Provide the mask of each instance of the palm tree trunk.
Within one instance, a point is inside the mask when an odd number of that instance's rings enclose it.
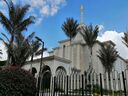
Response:
[[[90,53],[90,65],[88,66],[93,67],[92,64],[92,47],[89,47]]]
[[[69,57],[72,62],[72,50],[71,41],[71,37],[70,39],[70,57]],[[72,66],[73,68],[73,63]],[[71,72],[72,74],[72,71]]]
[[[92,56],[92,47],[90,47],[90,53]]]

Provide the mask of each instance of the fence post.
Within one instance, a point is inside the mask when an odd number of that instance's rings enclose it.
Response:
[[[68,75],[67,78],[67,90],[66,93],[67,91],[67,96],[68,96]]]
[[[84,84],[83,73],[82,76],[82,96],[84,96]]]
[[[103,92],[102,85],[102,74],[100,72],[100,86],[101,96],[103,96]]]
[[[127,96],[126,91],[126,86],[125,81],[124,72],[122,71],[123,84],[124,90],[124,96]]]

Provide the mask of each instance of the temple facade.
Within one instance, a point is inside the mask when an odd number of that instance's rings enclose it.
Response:
[[[41,70],[42,74],[48,73],[49,74],[53,76],[65,75],[76,74],[85,74],[85,72],[92,73],[92,72],[99,73],[104,73],[105,71],[105,70],[102,64],[97,56],[98,54],[99,49],[101,48],[101,44],[110,44],[111,46],[115,46],[115,44],[111,41],[109,41],[101,42],[97,40],[92,49],[92,55],[90,55],[90,51],[88,47],[81,34],[82,31],[83,33],[82,27],[86,26],[85,25],[83,22],[84,12],[84,8],[81,4],[80,11],[80,23],[77,29],[77,33],[75,37],[71,39],[71,41],[68,39],[57,42],[59,43],[59,46],[55,48],[50,52],[48,57],[43,58],[43,63],[41,67]],[[127,67],[127,61],[120,56],[118,56],[118,57],[115,63],[114,62],[113,70],[118,70],[116,71],[120,72],[126,69]],[[40,58],[38,59],[34,59],[34,61],[32,62],[28,61],[24,67],[24,68],[29,70],[30,69],[33,67],[33,69],[34,67],[37,71],[36,75],[37,77],[40,69]]]
[[[48,73],[53,76],[65,75],[76,74],[84,74],[85,72],[89,72],[89,73],[93,72],[98,73],[104,73],[105,71],[105,70],[101,62],[97,56],[98,55],[98,51],[101,47],[101,44],[112,44],[110,45],[114,46],[116,45],[111,41],[109,41],[101,42],[97,40],[92,49],[92,55],[90,55],[90,51],[80,32],[82,32],[80,27],[79,29],[76,36],[70,41],[69,39],[63,40],[58,42],[59,44],[59,46],[55,48],[50,52],[49,51],[49,56],[43,58],[43,62],[41,70],[42,74],[46,73],[44,72]],[[118,57],[114,64],[113,69],[114,70],[118,70],[116,71],[120,72],[126,69],[127,67],[127,61],[120,56],[118,56]],[[36,59],[32,62],[28,61],[24,67],[24,68],[29,70],[31,68],[31,64],[37,71],[36,76],[38,75],[40,67],[40,58],[38,59]]]

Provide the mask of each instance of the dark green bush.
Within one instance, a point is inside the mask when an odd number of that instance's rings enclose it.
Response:
[[[36,90],[36,81],[34,77],[27,71],[24,70],[17,67],[9,67],[7,68],[6,68],[0,71],[0,96],[35,96]]]

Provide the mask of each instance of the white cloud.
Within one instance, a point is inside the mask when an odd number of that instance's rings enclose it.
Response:
[[[44,17],[50,16],[54,16],[56,13],[57,15],[57,13],[60,9],[62,7],[65,5],[66,5],[66,0],[22,0],[16,1],[18,0],[11,0],[15,3],[13,4],[20,3],[21,3],[21,5],[27,4],[31,5],[31,7],[29,11],[30,12],[33,14],[37,13],[35,14],[37,14],[37,18],[42,18],[42,20],[40,19],[36,20],[39,22],[35,25],[40,24]],[[4,12],[5,13],[6,12],[7,14],[7,11],[3,10],[7,7],[6,6],[5,2],[1,2],[3,3],[0,3],[0,10],[1,8]]]
[[[123,32],[119,32],[121,33],[114,31],[105,31],[107,32],[103,32],[105,33],[101,35],[103,36],[98,36],[98,38],[97,39],[102,42],[105,41],[109,40],[113,41],[116,45],[116,47],[119,53],[119,55],[126,59],[128,58],[128,49],[122,42],[122,38],[120,38],[124,36]]]
[[[66,0],[26,0],[27,3],[31,5],[31,7],[35,8],[39,10],[42,16],[52,16],[56,14],[62,6],[66,4]]]
[[[104,28],[104,26],[102,25],[98,25],[99,27],[99,31],[103,30]]]
[[[43,18],[38,16],[38,15],[34,13],[34,14],[31,15],[34,16],[36,18],[35,21],[35,25],[37,25],[41,24],[41,23],[43,20]]]
[[[50,15],[50,9],[49,5],[44,5],[46,6],[42,7],[41,11],[41,15],[42,14],[47,16]]]
[[[43,19],[44,18],[37,18],[35,23],[36,25],[40,25]]]

